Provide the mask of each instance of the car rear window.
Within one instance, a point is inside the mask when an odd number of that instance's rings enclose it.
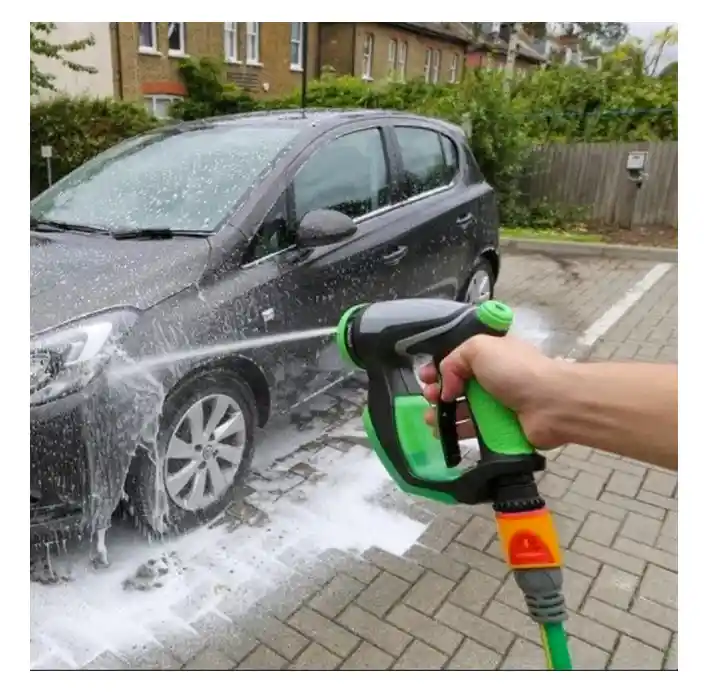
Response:
[[[399,126],[395,129],[402,159],[404,180],[403,189],[403,198],[407,199],[449,184],[453,180],[459,169],[458,154],[456,146],[450,138],[435,131],[427,128]]]
[[[172,130],[147,134],[111,149],[77,169],[37,198],[31,205],[31,215],[41,220],[65,222],[111,229],[119,228],[164,227],[183,230],[212,231],[218,227],[254,182],[271,167],[300,131],[293,127],[237,124],[237,126],[213,125],[180,131]]]

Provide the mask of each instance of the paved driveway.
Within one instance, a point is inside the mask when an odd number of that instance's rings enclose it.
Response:
[[[491,514],[486,508],[446,507],[405,497],[389,484],[380,465],[366,447],[357,416],[364,392],[353,382],[313,401],[289,423],[267,430],[248,489],[218,524],[166,544],[150,545],[134,531],[118,527],[111,538],[111,569],[93,573],[80,553],[55,559],[57,567],[71,566],[73,580],[51,586],[31,584],[32,665],[36,668],[177,668],[338,669],[543,668],[537,628],[527,617],[521,597],[501,560]],[[564,550],[566,599],[571,612],[567,627],[577,668],[672,668],[677,666],[677,477],[633,461],[572,446],[554,452],[540,486],[556,518]],[[570,260],[521,255],[506,257],[498,296],[517,308],[517,330],[553,355],[576,357],[677,361],[677,267],[643,262],[596,259]]]

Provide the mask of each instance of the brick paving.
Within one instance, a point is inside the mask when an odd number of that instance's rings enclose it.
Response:
[[[490,507],[445,506],[396,494],[391,500],[427,528],[402,556],[374,547],[361,554],[332,550],[317,559],[277,592],[245,613],[228,610],[228,600],[221,601],[217,613],[200,610],[188,624],[195,636],[173,643],[155,634],[162,646],[131,657],[104,652],[84,668],[385,670],[434,669],[544,669],[537,626],[527,616],[522,596],[503,564]],[[565,594],[570,616],[566,624],[577,669],[672,669],[677,667],[677,475],[631,460],[573,445],[549,453],[548,470],[540,478],[540,488],[554,514],[564,553]],[[501,297],[513,305],[550,306],[547,350],[555,355],[567,353],[580,333],[653,266],[645,262],[592,260],[568,261],[533,256],[507,258]],[[594,347],[589,358],[677,361],[677,270],[675,266]],[[346,423],[311,447],[307,445],[264,475],[282,492],[291,474],[315,483],[331,462],[345,463],[345,456],[366,452],[355,408]],[[263,524],[256,500],[266,494],[266,482],[254,479],[255,492],[228,512],[237,525]],[[348,399],[361,403],[361,393],[347,393]],[[60,667],[54,660],[39,667]]]
[[[239,668],[344,669],[543,669],[544,663],[536,626],[527,617],[522,596],[502,562],[490,511],[486,508],[428,506],[428,510],[437,514],[419,540],[402,558],[373,549],[338,573],[286,619],[264,628],[252,649],[230,650],[226,641],[218,646],[224,657]],[[549,467],[539,484],[555,516],[564,550],[566,599],[571,615],[566,624],[576,669],[677,669],[677,475],[628,459],[573,445],[549,453]],[[677,272],[674,268],[595,346],[591,359],[630,359],[671,362],[677,361]],[[208,648],[200,656],[216,656]]]

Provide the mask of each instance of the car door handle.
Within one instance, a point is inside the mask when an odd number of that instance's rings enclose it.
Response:
[[[475,218],[472,213],[467,213],[466,215],[458,217],[455,222],[460,226],[465,227],[469,225],[470,223],[474,222]]]
[[[398,264],[401,260],[408,252],[408,248],[405,246],[401,246],[392,252],[386,255],[382,256],[382,260],[385,264],[390,265],[394,265]]]

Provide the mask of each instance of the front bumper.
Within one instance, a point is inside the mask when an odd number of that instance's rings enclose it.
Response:
[[[126,477],[144,426],[144,419],[136,402],[134,392],[109,387],[103,378],[99,377],[82,392],[30,409],[30,533],[32,545],[83,534],[88,529],[107,528],[122,495]]]
[[[87,447],[84,438],[83,396],[73,395],[66,398],[30,409],[30,531],[32,544],[53,540],[67,532],[81,531],[90,496],[90,479]]]

